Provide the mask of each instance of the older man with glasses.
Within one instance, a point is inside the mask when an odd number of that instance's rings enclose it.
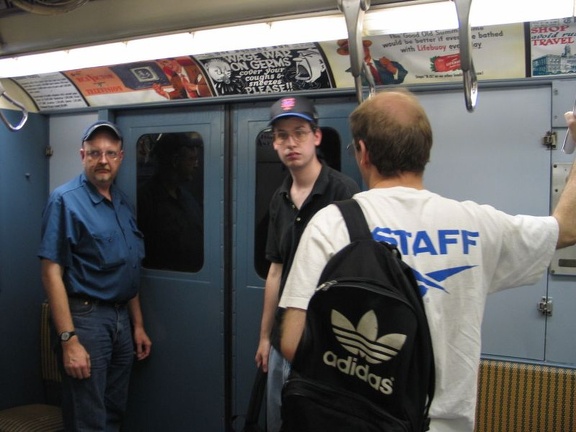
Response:
[[[127,402],[129,377],[134,358],[141,360],[150,354],[151,342],[145,331],[138,293],[141,261],[144,254],[143,238],[136,225],[134,210],[127,196],[113,184],[123,159],[122,136],[117,126],[107,121],[99,121],[88,127],[83,135],[80,152],[84,172],[69,182],[55,189],[50,196],[43,214],[42,235],[38,255],[41,260],[42,281],[50,304],[53,324],[59,339],[59,356],[63,378],[63,414],[66,431],[119,431]]]

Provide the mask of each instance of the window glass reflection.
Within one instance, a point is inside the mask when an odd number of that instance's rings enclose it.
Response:
[[[204,259],[203,208],[203,142],[199,133],[173,133],[149,134],[141,136],[138,142],[138,170],[137,213],[138,225],[144,235],[146,254],[143,264],[146,268],[192,272],[197,272],[202,268]]]

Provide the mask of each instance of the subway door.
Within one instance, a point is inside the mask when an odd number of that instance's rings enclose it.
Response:
[[[224,430],[224,317],[223,247],[224,141],[224,108],[217,106],[210,107],[122,112],[115,118],[125,135],[125,157],[119,180],[137,204],[138,223],[145,236],[146,252],[141,287],[141,301],[146,330],[153,343],[150,358],[135,364],[131,383],[126,431],[217,431]]]
[[[484,88],[479,92],[478,105],[473,114],[466,111],[461,90],[418,93],[430,119],[434,135],[434,144],[429,165],[425,174],[425,185],[428,189],[458,200],[470,199],[482,204],[489,204],[510,214],[549,215],[550,151],[542,145],[542,138],[551,128],[551,98],[549,85],[528,87]],[[537,360],[543,360],[545,355],[546,317],[537,311],[536,304],[547,291],[547,279],[545,274],[536,284],[502,291],[488,296],[482,330],[482,354]]]
[[[247,410],[252,383],[256,373],[255,356],[258,344],[265,280],[269,265],[265,257],[265,247],[268,224],[268,207],[272,194],[288,173],[279,160],[272,146],[272,137],[268,125],[270,103],[235,106],[233,110],[235,159],[234,164],[234,212],[236,224],[234,234],[234,271],[233,316],[234,336],[232,341],[233,365],[233,412],[237,419],[234,426],[240,427]],[[345,149],[351,138],[348,128],[347,117],[355,105],[352,99],[337,99],[333,100],[315,100],[323,135],[320,151],[327,163],[351,176],[360,184],[361,180],[353,158],[346,153]],[[261,423],[265,419],[262,413]]]

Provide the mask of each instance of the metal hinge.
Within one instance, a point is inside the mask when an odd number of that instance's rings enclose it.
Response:
[[[556,149],[557,139],[557,133],[549,130],[543,138],[542,144],[548,148],[548,149],[552,150]]]
[[[553,311],[553,303],[552,298],[543,296],[541,299],[538,303],[537,306],[538,311],[544,315],[549,316],[551,316]]]

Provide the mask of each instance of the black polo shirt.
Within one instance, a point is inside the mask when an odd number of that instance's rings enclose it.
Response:
[[[269,208],[269,223],[266,247],[266,257],[270,262],[283,264],[280,287],[280,296],[284,287],[301,236],[307,224],[315,213],[334,201],[348,199],[361,190],[356,182],[349,177],[323,163],[322,169],[315,183],[311,192],[299,209],[295,206],[290,197],[290,189],[292,185],[292,178],[289,174],[272,196]],[[281,310],[276,315],[276,325],[272,332],[272,343],[278,350],[279,344],[278,324],[281,317]]]

